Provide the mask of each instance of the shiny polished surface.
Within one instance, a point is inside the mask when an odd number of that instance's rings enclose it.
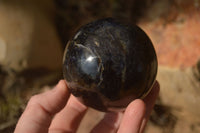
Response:
[[[95,21],[80,28],[73,38],[69,41],[66,47],[63,59],[63,68],[64,78],[66,79],[68,87],[73,95],[86,105],[101,111],[115,111],[122,110],[132,101],[137,98],[143,98],[150,90],[155,80],[157,72],[157,57],[153,45],[148,37],[138,26],[126,25],[110,18]]]

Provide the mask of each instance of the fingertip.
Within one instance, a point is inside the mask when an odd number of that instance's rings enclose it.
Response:
[[[59,80],[59,81],[55,88],[64,89],[62,90],[67,90],[67,85],[65,80]]]
[[[109,112],[105,114],[103,119],[91,130],[91,133],[102,133],[106,131],[107,132],[112,133],[117,131],[120,125],[121,120],[123,117],[123,113],[121,112]]]
[[[68,99],[70,95],[70,93],[68,89],[67,84],[65,80],[60,80],[54,88],[53,91],[55,91],[55,93],[58,93],[53,95],[57,95],[58,96],[59,95],[60,98],[61,96],[63,100],[64,99],[68,100]]]
[[[144,113],[146,108],[146,106],[144,102],[142,101],[144,100],[138,99],[135,100],[130,103],[125,111],[125,113],[128,113],[126,114],[131,116],[139,113]]]
[[[75,96],[71,95],[70,98],[69,103],[68,101],[68,106],[75,108],[77,111],[82,112],[87,109],[87,106],[86,106],[78,100]]]
[[[69,99],[67,104],[66,105],[54,118],[49,129],[54,131],[56,130],[68,132],[76,132],[77,129],[79,125],[87,110],[87,107],[78,101],[78,99],[72,95],[71,95]]]
[[[52,99],[56,99],[56,101],[54,101],[55,105],[58,105],[56,106],[60,105],[58,109],[59,110],[61,110],[66,104],[70,96],[70,93],[67,87],[66,81],[64,80],[60,80],[57,84],[54,89],[56,92],[54,93],[51,92],[52,96]]]
[[[137,100],[132,101],[128,106],[125,111],[124,116],[121,123],[118,133],[124,133],[124,132],[128,133],[132,133],[135,132],[133,133],[139,132],[143,118],[144,118],[145,114],[146,107],[144,102],[140,99],[135,99]]]

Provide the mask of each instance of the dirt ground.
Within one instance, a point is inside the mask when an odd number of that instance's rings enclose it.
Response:
[[[159,66],[157,78],[161,87],[160,94],[144,133],[200,133],[200,108],[199,104],[200,98],[200,8],[200,1],[180,0],[118,0],[103,1],[97,0],[91,1],[87,0],[83,1],[79,0],[45,0],[41,1],[37,0],[19,0],[0,0],[0,132],[10,133],[14,130],[16,122],[26,106],[28,99],[33,95],[50,89],[62,78],[62,56],[64,48],[71,35],[83,24],[96,19],[106,17],[114,17],[126,20],[131,23],[139,25],[150,37],[156,50]],[[104,117],[104,113],[89,109],[80,126],[77,133],[88,133],[96,123]]]

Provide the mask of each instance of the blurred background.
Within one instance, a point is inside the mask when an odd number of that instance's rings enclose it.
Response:
[[[70,38],[80,26],[94,20],[107,17],[113,17],[127,21],[130,23],[139,25],[148,35],[151,39],[153,43],[157,53],[159,65],[157,79],[160,83],[161,87],[159,98],[157,101],[146,129],[145,133],[200,133],[200,127],[200,60],[200,0],[0,0],[0,133],[9,133],[13,132],[17,121],[24,109],[29,98],[33,95],[51,89],[62,77],[62,58],[65,45]],[[104,115],[104,113],[89,109],[81,124],[78,133],[88,133],[92,128]]]

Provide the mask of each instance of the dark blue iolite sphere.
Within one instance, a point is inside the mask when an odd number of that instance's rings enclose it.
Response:
[[[67,44],[63,60],[63,69],[64,77],[71,92],[75,96],[83,103],[88,106],[101,111],[114,111],[126,108],[129,103],[135,99],[145,97],[150,90],[155,80],[157,72],[157,57],[152,43],[148,36],[138,26],[123,24],[111,18],[103,19],[92,22],[80,28],[72,39]]]

